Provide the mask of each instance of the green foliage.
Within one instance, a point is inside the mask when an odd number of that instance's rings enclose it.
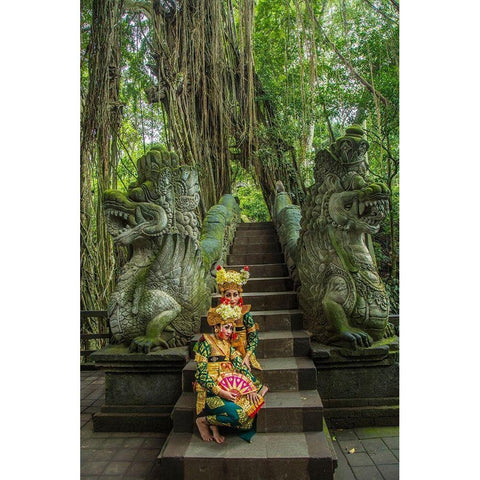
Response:
[[[260,112],[266,119],[255,132],[259,145],[255,153],[265,168],[279,168],[288,178],[300,174],[303,184],[308,187],[313,181],[313,165],[315,154],[345,133],[345,127],[358,122],[366,130],[370,148],[368,154],[371,173],[377,180],[386,183],[392,191],[392,211],[374,240],[381,275],[393,293],[398,285],[398,249],[399,90],[399,25],[398,14],[391,2],[355,0],[256,0],[252,44],[256,72],[263,88],[256,98]],[[158,80],[152,72],[152,31],[150,21],[142,14],[127,9],[122,17],[121,34],[121,64],[120,101],[122,105],[122,121],[117,141],[116,179],[118,188],[125,191],[128,185],[136,180],[136,161],[153,144],[171,148],[167,118],[161,104],[150,103],[146,93]],[[270,217],[255,172],[248,173],[232,162],[232,193],[239,196],[244,221],[267,221]],[[81,0],[81,91],[83,100],[88,84],[89,43],[91,32],[92,0]],[[237,24],[242,17],[242,2],[234,2]],[[282,139],[283,145],[272,145],[271,138]],[[301,198],[293,198],[298,204]]]
[[[232,167],[233,167],[234,176],[233,177],[233,195],[237,196],[240,202],[241,218],[243,222],[259,222],[270,221],[270,215],[260,188],[255,182],[251,174],[238,165],[235,161]]]

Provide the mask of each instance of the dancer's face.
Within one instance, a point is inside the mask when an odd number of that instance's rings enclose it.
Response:
[[[239,301],[240,297],[240,294],[238,290],[237,290],[230,289],[225,291],[224,296],[229,300],[232,305],[237,305]]]
[[[222,337],[222,335],[225,340],[229,340],[231,337],[232,336],[234,327],[232,323],[228,323],[221,326],[220,333],[221,334],[220,337]]]

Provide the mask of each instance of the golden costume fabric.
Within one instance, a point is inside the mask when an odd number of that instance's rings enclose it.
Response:
[[[195,359],[197,363],[197,368],[195,376],[196,380],[197,404],[197,414],[204,413],[209,424],[214,425],[233,427],[243,431],[252,429],[254,417],[250,417],[240,406],[233,402],[221,398],[218,394],[219,388],[216,381],[220,374],[235,370],[241,373],[251,380],[259,391],[263,385],[252,375],[246,366],[242,364],[242,356],[231,345],[229,341],[221,340],[212,335],[204,334],[195,347],[196,354]]]

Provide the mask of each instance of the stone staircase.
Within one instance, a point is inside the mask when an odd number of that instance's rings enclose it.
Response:
[[[192,359],[184,368],[182,378],[183,392],[173,410],[173,428],[159,456],[162,479],[211,479],[226,478],[230,480],[261,479],[333,479],[337,461],[323,417],[323,405],[317,390],[317,372],[312,360],[308,357],[310,350],[309,336],[302,328],[302,318],[276,233],[271,222],[239,225],[231,252],[227,259],[228,267],[238,271],[245,265],[249,265],[251,277],[246,286],[243,296],[245,304],[252,304],[252,313],[259,326],[259,343],[256,355],[264,370],[260,372],[255,370],[254,374],[270,387],[265,402],[257,417],[257,433],[250,444],[234,435],[228,435],[224,444],[202,441],[195,426],[195,403],[192,388],[196,365]],[[211,332],[204,316],[201,327],[202,332]],[[213,295],[212,305],[218,304],[220,295]],[[192,344],[198,339],[199,335],[193,339]]]

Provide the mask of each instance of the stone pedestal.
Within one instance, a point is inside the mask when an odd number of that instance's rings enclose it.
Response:
[[[172,409],[182,392],[182,377],[181,373],[188,360],[188,347],[183,347],[161,350],[147,354],[129,353],[127,347],[123,345],[112,345],[92,354],[91,358],[105,373],[105,403],[99,412],[93,415],[94,431],[153,432],[169,433],[172,426],[171,415]]]
[[[318,372],[317,378],[318,390],[324,406],[324,416],[330,428],[351,428],[367,426],[397,426],[399,419],[399,348],[398,337],[378,342],[373,347],[353,351],[325,345],[312,342],[312,357]]]

